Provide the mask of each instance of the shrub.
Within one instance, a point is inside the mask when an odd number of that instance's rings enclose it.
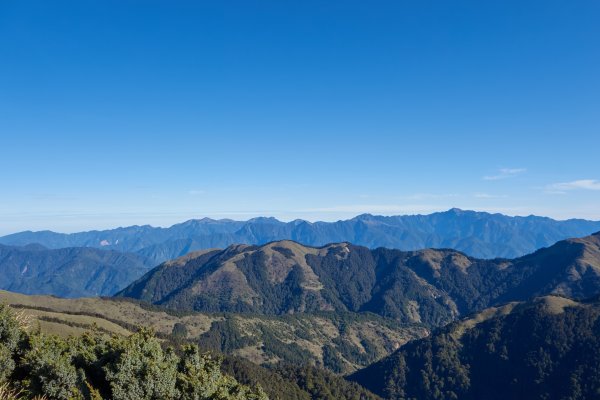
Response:
[[[233,378],[221,373],[220,361],[200,352],[196,346],[184,347],[182,356],[178,357],[171,348],[164,350],[160,342],[150,330],[142,329],[128,337],[114,336],[110,339],[100,331],[89,332],[77,337],[65,339],[37,332],[31,333],[24,330],[16,315],[9,307],[0,305],[0,400],[41,399],[72,400],[99,400],[106,398],[117,400],[167,400],[172,399],[209,400],[267,400],[266,396],[260,387],[254,389],[240,384]]]

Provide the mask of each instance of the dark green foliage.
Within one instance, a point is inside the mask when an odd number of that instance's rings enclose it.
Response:
[[[263,349],[267,355],[274,356],[287,362],[302,364],[312,361],[312,356],[307,350],[295,343],[285,343],[275,338],[269,337],[271,335],[265,335],[267,344],[263,344]]]
[[[404,263],[412,254],[396,251],[374,250],[346,244],[329,246],[325,255],[307,255],[305,260],[323,287],[319,291],[307,289],[307,272],[298,264],[292,266],[281,282],[273,282],[270,278],[270,271],[278,267],[272,263],[280,263],[268,257],[261,247],[235,246],[215,254],[205,255],[190,259],[182,266],[163,265],[156,268],[120,293],[119,296],[131,296],[176,310],[210,312],[236,312],[281,315],[293,312],[316,312],[327,310],[360,312],[368,311],[404,322],[419,322],[436,326],[449,322],[454,317],[451,301],[446,294],[426,283]],[[231,286],[225,285],[222,280],[210,280],[210,275],[232,262],[243,276],[243,280],[234,280]],[[295,253],[283,244],[272,247],[288,261]],[[198,284],[207,286],[206,291],[192,290]],[[244,294],[250,291],[259,295],[251,300]],[[418,314],[414,312],[411,302],[419,304]],[[168,286],[170,291],[159,289]]]
[[[340,357],[346,360],[350,360],[359,365],[367,365],[377,357],[377,351],[371,346],[369,346],[369,340],[362,340],[361,344],[365,345],[365,352],[361,352],[356,345],[347,338],[342,336],[338,336],[332,340],[332,341],[340,355]],[[345,371],[342,369],[332,371],[341,373]]]
[[[15,367],[14,354],[16,352],[18,344],[21,338],[21,330],[18,321],[13,312],[7,305],[0,304],[0,385],[4,383],[11,374]]]
[[[222,374],[220,367],[220,363],[216,361],[210,356],[206,354],[201,354],[196,346],[186,346],[183,350],[183,354],[179,363],[179,373],[177,376],[177,386],[180,391],[180,400],[213,399],[266,400],[267,397],[259,386],[256,391],[252,391],[247,387],[240,386],[233,378]]]
[[[440,290],[434,285],[427,284],[419,274],[410,267],[411,259],[418,257],[419,253],[406,253],[395,250],[379,249],[373,251],[375,262],[375,273],[378,279],[371,291],[370,301],[361,307],[361,311],[370,311],[386,317],[394,318],[404,322],[421,322],[429,326],[442,326],[455,318],[456,313],[453,307],[453,300],[444,292]]]
[[[186,338],[188,334],[188,330],[185,324],[178,322],[174,324],[172,331],[172,336],[175,338],[185,339]]]
[[[297,382],[298,386],[309,393],[312,399],[327,400],[378,400],[379,397],[360,386],[354,383],[349,382],[338,376],[326,371],[311,367],[305,366],[294,366],[285,364],[277,367],[276,371],[285,378]]]
[[[221,366],[224,372],[233,376],[241,383],[252,386],[260,385],[271,399],[290,400],[379,400],[380,398],[362,387],[339,376],[315,367],[305,365],[301,367],[288,364],[281,364],[267,368],[259,367],[246,360],[235,357],[227,357]]]
[[[317,249],[305,247],[291,242],[272,243],[264,246],[234,246],[222,251],[180,261],[182,266],[162,265],[153,270],[138,282],[122,292],[122,296],[143,293],[155,303],[176,310],[210,312],[237,312],[276,315],[292,313],[313,313],[328,310],[339,312],[370,312],[405,323],[421,323],[429,327],[440,327],[452,321],[458,316],[478,311],[495,304],[559,292],[574,298],[586,298],[600,293],[600,271],[590,266],[600,261],[600,233],[589,237],[564,241],[530,255],[512,260],[501,259],[489,260],[474,259],[456,251],[447,249],[406,252],[381,248],[373,250],[345,243],[333,244]],[[169,286],[168,293],[156,288]],[[183,282],[179,287],[172,282]]]
[[[108,350],[99,360],[110,388],[111,397],[116,400],[155,399],[163,398],[164,399],[175,398],[179,395],[175,385],[177,374],[177,358],[171,350],[163,351],[158,341],[154,339],[149,331],[142,330],[138,333],[133,335],[127,340],[114,340],[108,343]]]
[[[165,263],[161,269],[155,271],[157,272],[152,279],[148,279],[150,275],[146,275],[137,281],[132,283],[121,293],[125,296],[152,303],[166,296],[175,290],[189,283],[204,268],[206,264],[218,251],[209,251],[192,259],[184,265]]]
[[[389,399],[499,399],[587,399],[600,398],[600,304],[568,307],[560,312],[550,312],[544,302],[518,306],[511,314],[486,320],[461,334],[462,328],[461,323],[453,324],[437,332],[430,337],[409,343],[387,358],[354,374],[351,378]]]
[[[266,314],[284,314],[291,310],[298,310],[307,294],[301,287],[301,283],[304,277],[301,269],[297,266],[293,267],[291,271],[283,282],[276,284],[269,283],[268,270],[263,266],[268,262],[263,252],[256,251],[245,257],[235,264],[244,274],[250,287],[257,293],[267,293],[270,295],[261,297],[261,303],[252,307],[252,311],[259,311]],[[229,311],[226,304],[224,304],[225,309],[221,311]]]
[[[9,387],[21,391],[29,397],[40,396],[61,400],[91,399],[136,400],[202,399],[223,400],[266,400],[267,396],[260,388],[252,389],[221,373],[219,362],[208,355],[200,353],[196,346],[185,346],[180,357],[170,348],[164,349],[151,332],[143,329],[128,337],[115,336],[111,338],[98,332],[90,332],[78,337],[64,339],[35,332],[31,333],[23,330],[9,307],[0,305],[0,354],[2,358],[2,383],[8,383]]]
[[[311,315],[303,314],[274,317],[275,316],[248,315],[244,317],[260,320],[250,332],[243,327],[245,319],[239,318],[234,314],[223,314],[223,320],[213,322],[209,331],[202,334],[196,342],[202,348],[232,355],[236,350],[251,346],[262,345],[261,350],[267,357],[295,365],[319,365],[337,373],[345,373],[353,369],[353,365],[365,366],[388,354],[393,350],[391,346],[384,348],[377,345],[367,338],[360,339],[365,351],[350,340],[348,327],[353,327],[354,333],[361,337],[360,324],[372,324],[392,331],[407,328],[392,320],[382,318],[371,313],[331,312],[324,312]],[[325,320],[338,330],[340,335],[327,342],[322,348],[324,358],[323,362],[312,353],[292,340],[302,339],[314,342],[323,340],[323,337],[314,331],[315,320]],[[294,329],[290,335],[281,335],[278,328],[281,321]],[[406,334],[419,336],[420,327],[413,327],[413,330],[406,330]]]
[[[248,346],[253,345],[258,343],[256,338],[246,335],[241,331],[236,322],[229,318],[221,321],[216,321],[211,324],[210,330],[201,335],[198,341],[201,347],[220,351],[226,353]]]
[[[546,398],[585,399],[600,398],[600,307],[596,306],[592,308],[585,307],[567,308],[563,313],[556,315],[549,315],[540,307],[527,310],[521,315],[511,315],[506,318],[487,321],[465,335],[462,341],[464,346],[472,351],[462,353],[461,358],[471,366],[471,393],[480,393],[487,391],[494,392],[494,399],[513,398],[526,394],[531,398]]]
[[[53,399],[64,400],[83,398],[82,384],[73,361],[75,355],[72,344],[57,337],[38,335],[31,335],[26,346],[22,349],[23,355],[18,362],[18,375],[24,374],[26,378],[22,380],[22,385],[28,392],[45,395]]]
[[[357,312],[370,298],[370,292],[374,285],[376,280],[374,267],[375,263],[371,251],[366,248],[351,245],[350,253],[344,253],[340,247],[331,247],[325,256],[307,255],[307,262],[311,265],[325,287],[323,296],[338,309]]]
[[[285,378],[275,370],[259,366],[245,359],[231,356],[225,356],[221,368],[223,373],[235,377],[236,380],[245,385],[252,386],[261,386],[269,397],[270,399],[287,400],[311,400],[310,394],[299,387],[293,376]]]
[[[332,345],[326,344],[328,345],[323,346],[323,361],[324,367],[336,373],[340,373],[344,371],[345,367],[344,363],[340,356],[339,352]]]

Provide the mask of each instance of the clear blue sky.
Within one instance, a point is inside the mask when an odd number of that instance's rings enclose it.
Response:
[[[453,207],[503,212],[512,215],[538,214],[559,218],[582,217],[600,220],[600,2],[596,1],[127,1],[43,1],[7,0],[0,2],[0,234],[26,229],[67,231],[148,223],[160,226],[203,216],[244,219],[262,214],[283,219],[335,220],[366,212],[378,214],[426,213]]]

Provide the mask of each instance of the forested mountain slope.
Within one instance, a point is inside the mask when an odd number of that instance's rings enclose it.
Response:
[[[480,310],[494,304],[548,294],[559,294],[577,298],[586,298],[600,293],[600,233],[585,238],[565,240],[526,256],[512,260],[505,259],[485,260],[472,258],[454,250],[434,249],[406,252],[381,248],[373,250],[347,243],[332,244],[318,248],[305,246],[291,241],[274,242],[261,246],[235,245],[223,250],[202,251],[158,266],[118,294],[179,310],[258,313],[271,315],[327,311],[370,312],[402,322],[439,326],[452,321],[458,316]]]
[[[395,400],[406,399],[491,399],[595,399],[600,397],[600,304],[597,300],[588,302],[576,302],[562,297],[549,296],[522,303],[512,303],[485,311],[439,330],[429,337],[408,343],[390,356],[354,374],[350,378],[384,397]]]
[[[99,296],[111,295],[123,288],[146,272],[152,267],[144,257],[134,254],[91,248],[79,248],[47,249],[39,245],[31,245],[20,247],[0,245],[0,289],[29,294],[49,294],[64,297]]]

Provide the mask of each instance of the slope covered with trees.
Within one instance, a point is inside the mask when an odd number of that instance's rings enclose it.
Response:
[[[475,259],[457,251],[432,249],[410,252],[381,248],[373,250],[347,243],[333,244],[317,248],[305,246],[291,241],[274,242],[261,246],[236,245],[221,251],[202,252],[160,265],[118,294],[182,311],[235,312],[277,315],[334,311],[339,312],[370,312],[404,323],[419,323],[428,326],[441,326],[452,321],[458,316],[478,311],[495,304],[549,294],[559,294],[575,298],[586,298],[600,293],[600,233],[585,238],[567,240],[518,259]]]
[[[310,358],[299,360],[294,367],[283,358],[276,363],[261,366],[242,357],[223,354],[220,350],[221,343],[214,343],[210,340],[197,340],[198,326],[206,325],[207,320],[219,321],[223,316],[186,315],[182,316],[167,314],[160,310],[152,310],[144,309],[134,303],[104,299],[61,299],[44,296],[28,296],[0,291],[0,303],[8,303],[15,311],[9,312],[5,309],[5,315],[18,315],[28,321],[29,329],[38,330],[46,336],[54,334],[58,335],[63,339],[57,339],[52,343],[66,343],[70,346],[84,338],[91,338],[102,343],[110,342],[110,338],[122,340],[139,334],[137,326],[144,324],[155,329],[163,352],[168,346],[179,350],[175,353],[182,357],[184,347],[191,345],[192,350],[197,344],[202,351],[200,355],[212,366],[220,364],[222,373],[233,377],[243,385],[253,387],[261,386],[269,398],[285,400],[308,400],[312,399],[333,400],[374,400],[380,398],[357,384],[346,380],[341,376],[311,365],[313,363]],[[230,340],[232,333],[228,332],[223,337],[229,346],[235,346],[235,340]],[[11,385],[13,392],[26,387],[14,380]],[[156,341],[145,329],[146,340]],[[143,362],[154,362],[154,357],[147,357]],[[52,353],[51,347],[44,350]],[[55,351],[62,351],[60,345]],[[4,398],[0,389],[0,399]],[[12,321],[6,318],[1,321]]]
[[[566,298],[549,296],[526,303],[514,303],[483,312],[468,319],[451,324],[426,338],[410,342],[388,357],[354,374],[350,378],[384,397],[391,399],[499,399],[592,399],[600,397],[600,304],[597,300],[588,302],[575,302]]]
[[[8,290],[28,294],[49,294],[64,297],[104,296],[113,294],[144,274],[152,267],[144,257],[134,254],[102,249],[80,247],[75,248],[48,249],[38,245],[31,245],[20,247],[0,245],[0,289]]]
[[[109,336],[93,332],[65,339],[24,329],[22,322],[8,306],[0,305],[0,382],[5,398],[31,398],[42,396],[51,399],[97,399],[130,400],[153,399],[210,399],[267,400],[267,396],[260,387],[252,388],[240,384],[233,378],[220,372],[220,363],[209,355],[201,353],[196,346],[185,346],[177,353],[171,348],[164,349],[150,331],[143,329],[130,336]]]
[[[203,349],[233,356],[242,357],[261,365],[272,366],[281,363],[300,365],[310,365],[341,374],[350,373],[388,355],[409,340],[427,335],[428,330],[421,326],[407,326],[370,314],[339,313],[303,314],[279,316],[265,316],[250,314],[225,314],[179,313],[127,300],[103,298],[63,299],[46,296],[30,296],[0,291],[0,303],[6,303],[28,315],[44,332],[50,332],[64,337],[81,334],[87,330],[94,329],[110,334],[131,335],[140,326],[151,327],[162,340],[174,336],[177,340],[199,345]]]

